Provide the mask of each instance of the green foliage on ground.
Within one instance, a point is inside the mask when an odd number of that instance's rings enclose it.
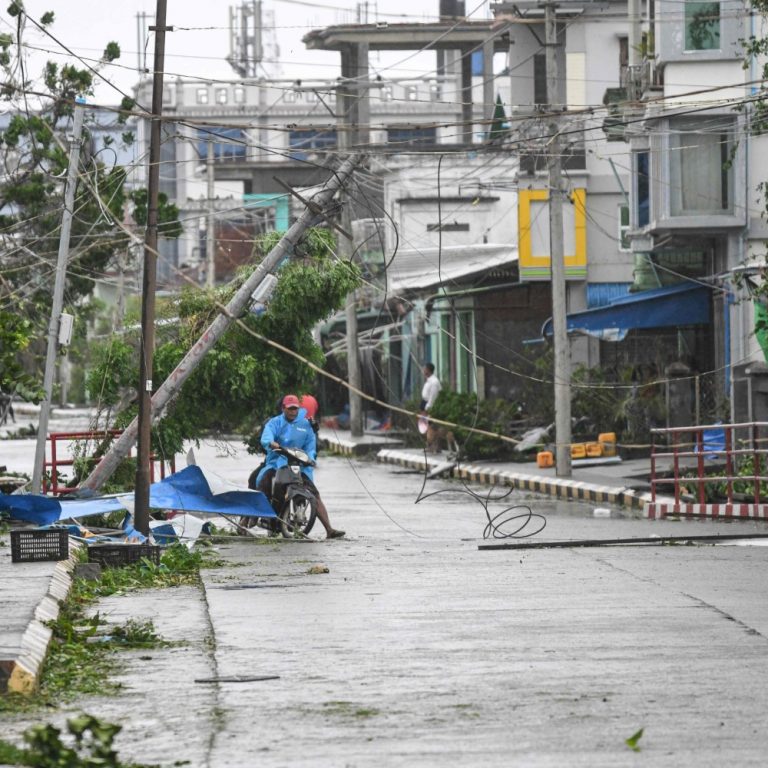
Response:
[[[23,734],[24,747],[17,747],[6,741],[0,739],[0,763],[9,765],[30,766],[34,768],[153,768],[153,766],[122,762],[113,746],[114,739],[123,727],[84,713],[67,720],[67,736],[62,737],[62,730],[50,724],[30,726]]]
[[[36,709],[42,706],[55,707],[61,702],[83,695],[100,694],[110,690],[109,676],[115,652],[129,648],[157,648],[168,644],[156,633],[152,620],[140,621],[130,619],[121,625],[108,624],[99,613],[91,615],[88,609],[100,598],[112,595],[124,594],[140,589],[160,588],[199,583],[199,568],[220,565],[219,561],[208,552],[176,544],[164,551],[159,565],[146,559],[124,567],[104,569],[98,580],[75,579],[67,600],[62,604],[58,618],[51,625],[53,636],[38,691],[30,696],[11,694],[0,697],[0,712]]]
[[[478,401],[477,395],[458,393],[443,389],[438,396],[431,410],[431,414],[434,418],[502,435],[508,435],[510,431],[510,423],[519,417],[519,407],[517,403],[504,400],[486,400]],[[461,449],[461,456],[470,460],[487,458],[502,459],[511,455],[514,445],[509,442],[472,432],[466,429],[458,428],[451,430]]]
[[[623,443],[650,444],[652,428],[664,426],[666,405],[664,386],[657,376],[645,381],[637,380],[636,366],[625,366],[617,371],[600,368],[587,368],[582,366],[575,370],[572,377],[572,416],[576,421],[583,420],[585,427],[585,436],[594,440],[599,433],[614,432]]]

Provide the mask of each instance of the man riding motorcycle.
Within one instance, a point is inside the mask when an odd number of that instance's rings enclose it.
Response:
[[[273,497],[273,479],[278,468],[285,466],[288,462],[287,458],[276,450],[280,448],[298,448],[305,451],[314,461],[317,454],[315,434],[311,424],[303,415],[299,415],[300,401],[295,395],[289,394],[282,399],[282,413],[269,420],[265,425],[261,435],[261,444],[267,455],[264,466],[256,477],[256,485],[271,501],[276,510],[278,505]],[[313,471],[311,467],[302,467],[304,483],[317,499],[317,516],[326,530],[327,538],[342,538],[346,533],[331,526],[326,508],[313,481]],[[275,498],[280,499],[280,488],[276,488]]]

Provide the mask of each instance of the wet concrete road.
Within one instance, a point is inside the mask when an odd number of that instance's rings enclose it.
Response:
[[[324,457],[316,478],[336,525],[348,531],[348,540],[262,543],[233,539],[216,546],[230,566],[204,571],[204,587],[141,593],[104,600],[98,610],[114,620],[151,617],[161,635],[184,645],[122,654],[115,660],[115,677],[125,686],[118,695],[82,700],[53,716],[5,718],[5,737],[17,737],[30,722],[60,722],[67,713],[84,710],[125,725],[118,741],[121,759],[170,765],[179,760],[206,767],[362,766],[638,766],[764,766],[768,752],[768,601],[766,597],[768,547],[649,547],[478,552],[486,519],[482,507],[455,484],[431,480],[426,490],[451,489],[415,505],[422,478],[392,467]],[[526,502],[548,521],[538,540],[760,531],[755,522],[737,525],[640,520],[614,510],[610,518],[594,517],[592,506],[530,498]],[[234,480],[247,475],[252,460],[221,451],[202,462]],[[196,684],[196,679],[275,675],[280,679]],[[642,727],[641,753],[631,751],[624,741]],[[308,573],[321,563],[329,573]]]
[[[218,675],[280,675],[280,680],[221,684],[216,707],[226,713],[223,731],[213,741],[210,764],[218,766],[445,766],[615,766],[645,763],[680,766],[763,765],[768,751],[765,725],[768,696],[768,602],[765,598],[767,547],[661,547],[497,552],[477,551],[485,521],[480,505],[456,490],[414,505],[422,479],[390,468],[329,459],[317,478],[336,524],[349,532],[349,541],[263,545],[236,542],[220,549],[227,558],[247,566],[205,572]],[[547,529],[536,538],[608,537],[734,532],[734,526],[594,518],[591,507],[537,500],[528,503],[547,517]],[[639,756],[623,742],[643,726]],[[327,565],[329,574],[308,574],[315,564]],[[751,523],[737,531],[756,530]]]

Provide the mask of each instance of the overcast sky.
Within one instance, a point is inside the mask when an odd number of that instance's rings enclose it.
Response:
[[[29,16],[38,19],[47,11],[54,11],[55,23],[48,28],[55,40],[28,23],[24,37],[28,47],[26,63],[29,76],[38,76],[47,58],[63,63],[73,58],[64,48],[95,65],[108,41],[119,42],[122,58],[102,71],[116,87],[101,82],[96,90],[96,102],[118,104],[122,92],[129,94],[137,79],[138,51],[146,47],[149,69],[153,60],[153,40],[150,36],[139,45],[137,15],[143,12],[153,16],[156,9],[156,0],[24,0]],[[358,1],[348,0],[263,0],[264,24],[274,29],[266,38],[265,77],[337,77],[339,54],[306,50],[301,38],[312,29],[357,21]],[[167,0],[167,24],[176,28],[166,36],[166,78],[178,75],[216,79],[234,79],[238,77],[225,60],[229,50],[229,1]],[[380,0],[367,2],[369,21],[423,21],[436,18],[440,0]],[[393,68],[393,64],[403,61],[409,53],[380,55],[373,52],[370,65],[388,75],[413,77],[434,67],[434,54],[412,58]],[[467,0],[466,9],[474,20],[488,17],[488,0]],[[15,32],[15,22],[6,15],[4,1],[0,15],[0,32]],[[275,43],[280,55],[275,59]]]

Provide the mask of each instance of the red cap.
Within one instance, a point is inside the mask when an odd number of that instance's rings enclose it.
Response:
[[[306,394],[302,396],[300,401],[301,407],[306,409],[308,418],[314,419],[317,413],[319,406],[317,400],[310,394]]]
[[[300,405],[299,400],[296,395],[289,394],[283,398],[282,403],[283,408],[290,407],[299,407]]]

